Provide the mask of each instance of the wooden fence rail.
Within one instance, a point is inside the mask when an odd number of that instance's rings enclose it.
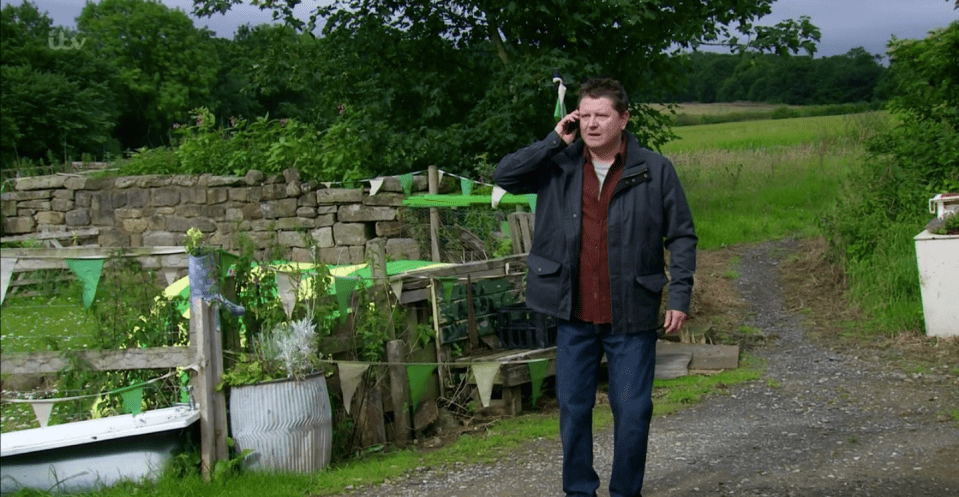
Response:
[[[72,363],[71,359],[77,359],[93,371],[188,368],[192,371],[191,380],[200,412],[201,434],[201,467],[204,478],[210,479],[215,462],[228,458],[226,408],[224,394],[214,390],[223,373],[222,346],[215,308],[200,298],[191,298],[190,346],[111,350],[87,350],[52,352],[0,353],[0,371],[4,374],[48,374],[60,372]],[[1,249],[0,254],[5,259],[17,259],[14,272],[67,267],[63,259],[70,258],[93,259],[110,259],[114,257],[136,257],[144,266],[172,269],[168,263],[174,262],[173,268],[185,269],[187,259],[183,247],[157,247],[126,249],[113,249],[94,247],[69,247],[52,249]],[[175,263],[182,260],[182,266]]]

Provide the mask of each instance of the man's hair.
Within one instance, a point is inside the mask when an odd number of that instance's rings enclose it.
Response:
[[[578,90],[580,103],[584,97],[599,98],[606,98],[610,99],[615,110],[621,114],[628,110],[628,97],[624,88],[620,82],[614,79],[606,77],[590,78],[583,82]]]

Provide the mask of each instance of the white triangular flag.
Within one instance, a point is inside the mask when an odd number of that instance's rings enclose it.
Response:
[[[391,283],[391,288],[393,292],[397,299],[401,298],[403,288],[403,284],[402,280],[397,280]]]
[[[325,186],[327,188],[331,188],[331,187],[333,184],[333,182],[321,182],[321,184]]]
[[[371,185],[370,192],[370,196],[374,196],[382,186],[384,182],[384,177],[377,177],[377,178],[369,180]]]
[[[173,284],[177,280],[178,270],[168,268],[164,270],[164,275],[168,286]]]
[[[3,258],[0,261],[0,303],[2,303],[5,297],[15,267],[18,259],[14,258]]]
[[[494,185],[492,195],[492,201],[491,205],[495,208],[507,192],[500,187]]]
[[[41,427],[46,427],[48,423],[55,401],[51,400],[42,400],[40,401],[31,401],[30,403],[37,420]]]
[[[499,369],[500,363],[484,363],[482,364],[474,364],[472,368],[483,407],[489,407],[492,389],[495,376]]]
[[[296,303],[296,287],[294,282],[294,278],[300,275],[287,272],[277,271],[276,276],[277,291],[288,319],[292,319],[292,313]]]
[[[368,368],[370,364],[351,362],[345,362],[341,361],[337,363],[339,374],[339,378],[343,395],[343,401],[347,414],[350,414],[351,405],[351,401],[356,389],[362,378],[362,376]]]
[[[444,175],[444,171],[440,169],[438,169],[438,183],[442,183],[442,180]]]

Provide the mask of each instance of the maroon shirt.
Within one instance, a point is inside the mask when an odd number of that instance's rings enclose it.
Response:
[[[621,143],[621,147],[603,182],[601,195],[599,191],[599,181],[592,163],[591,155],[587,149],[583,166],[582,216],[582,229],[578,281],[571,317],[585,322],[598,323],[612,323],[611,292],[609,263],[607,247],[607,234],[609,205],[616,186],[622,176],[625,159],[625,138]]]

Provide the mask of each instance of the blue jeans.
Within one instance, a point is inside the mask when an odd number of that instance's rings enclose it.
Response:
[[[593,466],[592,410],[594,406],[602,355],[606,353],[609,375],[609,399],[614,419],[614,455],[609,487],[610,497],[641,497],[652,408],[651,394],[655,368],[656,333],[647,332],[632,334],[610,334],[610,324],[600,324],[560,321],[558,328],[556,365],[561,437],[563,449],[563,489],[569,497],[594,497],[599,486],[599,478]]]

